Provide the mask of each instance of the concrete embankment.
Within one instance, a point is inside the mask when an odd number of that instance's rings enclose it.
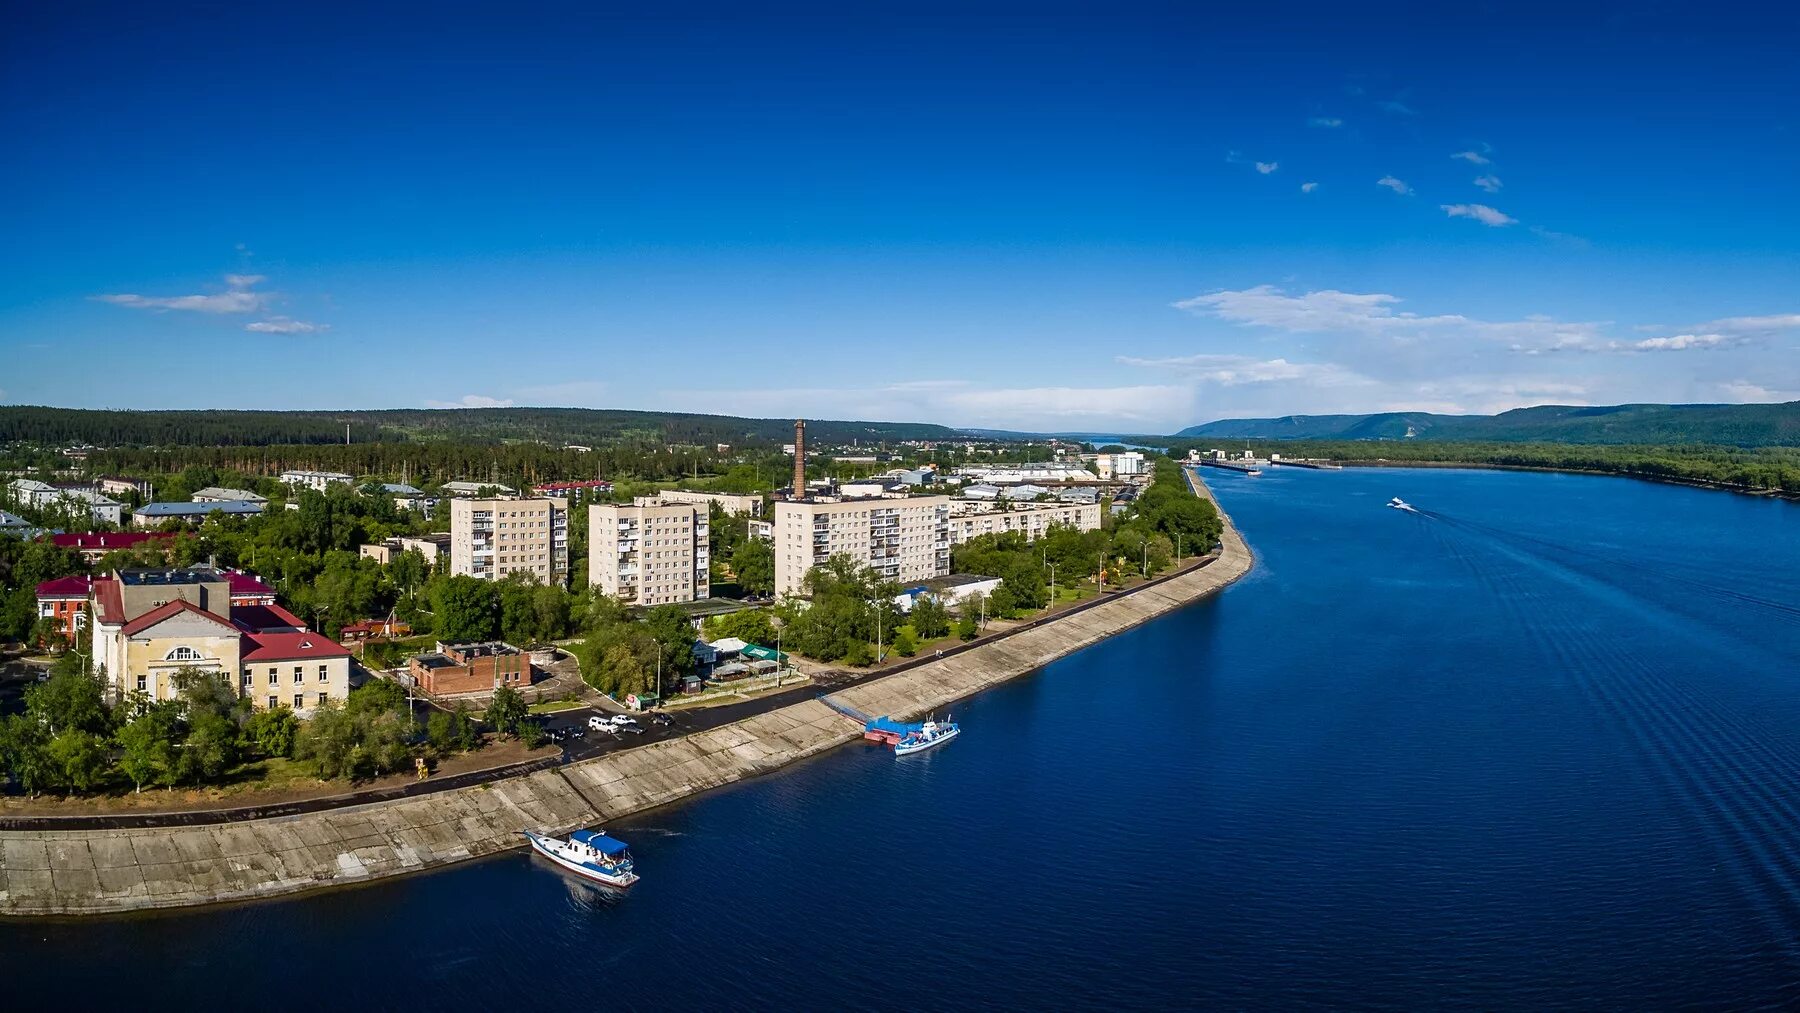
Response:
[[[765,772],[858,738],[861,726],[821,702],[810,700],[676,739],[495,783],[413,798],[278,818],[192,827],[96,831],[0,831],[0,916],[104,914],[252,899],[362,882],[445,865],[518,847],[524,827],[561,832],[614,819]],[[980,646],[842,691],[835,696],[856,709],[907,718],[923,715],[1216,591],[1249,571],[1252,555],[1228,521],[1219,558],[1209,564]]]

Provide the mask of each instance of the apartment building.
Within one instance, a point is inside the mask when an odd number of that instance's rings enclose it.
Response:
[[[378,564],[386,565],[392,562],[394,558],[408,551],[415,551],[421,554],[426,562],[434,567],[440,565],[444,557],[449,554],[452,536],[448,534],[436,533],[416,537],[404,536],[391,537],[380,543],[360,545],[360,557],[375,560]]]
[[[1098,454],[1095,459],[1096,469],[1101,480],[1130,479],[1147,473],[1146,457],[1140,452],[1128,451],[1114,454]]]
[[[659,497],[639,497],[631,504],[597,504],[589,506],[589,582],[605,593],[632,604],[647,606],[700,600],[710,596],[709,511],[705,504],[663,502]]]
[[[451,509],[450,573],[495,581],[517,572],[528,573],[547,585],[564,586],[568,579],[568,501],[548,497],[533,499],[452,499]]]
[[[990,505],[988,510],[976,512],[961,512],[947,521],[950,544],[961,544],[981,535],[1021,531],[1029,541],[1041,538],[1052,525],[1070,526],[1082,531],[1098,529],[1101,524],[1101,506],[1097,503],[1071,503],[1050,502],[1014,504],[1010,509],[1000,510]]]
[[[323,493],[332,484],[343,483],[347,484],[355,481],[352,475],[342,473],[306,470],[290,470],[280,474],[279,479],[282,483],[298,487],[312,489]]]
[[[776,504],[774,521],[776,586],[777,594],[801,593],[806,572],[837,554],[846,554],[874,568],[883,578],[901,581],[920,580],[948,574],[950,562],[949,541],[949,499],[940,495],[902,499],[814,501],[783,501]]]
[[[761,495],[719,493],[668,489],[660,491],[656,497],[664,503],[684,503],[703,506],[717,503],[726,514],[746,514],[760,519],[763,512],[763,499]]]

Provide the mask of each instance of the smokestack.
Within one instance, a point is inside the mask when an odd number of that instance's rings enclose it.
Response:
[[[795,457],[793,476],[793,498],[802,500],[806,495],[805,462],[805,420],[796,420],[794,441]]]

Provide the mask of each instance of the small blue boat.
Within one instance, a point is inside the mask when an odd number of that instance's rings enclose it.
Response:
[[[524,834],[536,852],[566,870],[588,879],[615,887],[628,887],[638,881],[632,857],[626,844],[597,830],[577,830],[565,841],[526,829]]]

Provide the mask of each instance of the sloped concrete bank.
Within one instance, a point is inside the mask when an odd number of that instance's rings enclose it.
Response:
[[[810,700],[687,736],[494,783],[419,797],[278,818],[192,827],[96,831],[0,831],[0,916],[104,914],[245,900],[351,884],[437,867],[518,847],[524,827],[560,832],[598,824],[768,771],[858,738],[861,726],[820,702]],[[982,646],[833,694],[837,699],[867,713],[916,717],[1019,675],[1218,590],[1249,572],[1252,554],[1227,519],[1220,556],[1209,564]]]

